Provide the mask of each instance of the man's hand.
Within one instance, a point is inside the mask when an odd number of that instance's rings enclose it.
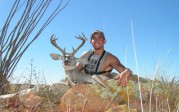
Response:
[[[131,73],[132,72],[128,69],[126,69],[122,72],[120,72],[122,73],[118,75],[113,79],[118,80],[117,85],[118,86],[126,86],[129,80]]]

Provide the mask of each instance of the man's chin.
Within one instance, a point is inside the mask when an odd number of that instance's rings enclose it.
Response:
[[[101,50],[103,48],[93,48],[96,50]]]

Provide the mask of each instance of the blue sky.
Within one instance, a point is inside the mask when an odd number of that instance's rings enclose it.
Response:
[[[179,0],[109,0],[90,0],[86,1],[82,0],[71,0],[69,4],[51,23],[44,31],[40,36],[31,46],[24,55],[18,65],[14,74],[15,78],[16,77],[28,76],[29,72],[26,68],[29,68],[29,63],[32,58],[40,77],[44,75],[47,82],[56,82],[64,78],[65,74],[60,61],[55,61],[50,58],[49,53],[60,53],[57,49],[50,44],[50,37],[53,33],[59,38],[57,42],[62,48],[66,47],[66,51],[71,52],[73,47],[77,46],[82,42],[73,37],[79,35],[83,32],[88,39],[84,46],[77,52],[75,56],[78,57],[84,52],[92,48],[89,42],[90,35],[93,31],[97,29],[102,30],[105,34],[107,41],[105,49],[113,54],[118,57],[122,64],[123,64],[127,67],[131,68],[134,74],[138,73],[141,77],[145,77],[152,78],[154,74],[154,70],[159,60],[159,71],[161,71],[165,77],[172,77],[177,76],[179,72],[179,59],[178,61],[179,53],[179,44],[178,46],[179,38],[179,6],[178,8]],[[0,11],[1,9],[0,18],[1,27],[7,16],[8,11],[12,3],[10,1],[6,1],[0,0]],[[133,41],[132,35],[131,20],[133,24],[133,28],[138,67],[138,71],[137,72]]]

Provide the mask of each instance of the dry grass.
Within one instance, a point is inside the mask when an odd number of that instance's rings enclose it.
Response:
[[[138,105],[144,107],[138,107],[136,108],[140,111],[144,110],[145,111],[153,112],[154,111],[159,112],[163,111],[172,112],[178,112],[179,110],[179,81],[177,78],[173,77],[173,79],[169,81],[167,78],[162,77],[159,79],[148,80],[143,78],[138,78],[135,80],[138,82],[134,83],[129,83],[127,87],[126,88],[126,92],[128,96],[128,97],[125,102],[122,103],[123,104],[125,104],[130,105],[130,101],[133,99],[130,99],[129,95],[131,95],[131,92],[136,94],[133,94],[140,100],[142,104]],[[61,95],[56,95],[49,91],[49,86],[48,86],[45,84],[39,84],[41,88],[39,88],[39,93],[38,93],[43,99],[42,105],[40,107],[41,110],[44,111],[46,110],[43,110],[49,107],[52,110],[54,110],[57,103],[61,103],[60,102],[58,99],[65,93],[59,94]],[[27,89],[34,86],[35,85],[30,85],[26,83],[22,84],[18,84],[14,85],[15,84],[9,84],[10,88],[11,87],[6,93],[14,93],[23,89]],[[139,86],[138,79],[139,79],[140,83],[140,89]],[[130,107],[128,105],[128,111],[130,111]],[[143,92],[143,88],[145,88],[145,92]],[[119,102],[120,104],[121,104],[121,102]],[[32,77],[31,80],[33,79]],[[35,79],[38,80],[40,79]]]

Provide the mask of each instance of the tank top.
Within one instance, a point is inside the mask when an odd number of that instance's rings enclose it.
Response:
[[[112,70],[112,69],[108,71],[100,71],[99,69],[103,64],[105,58],[109,53],[105,51],[102,51],[104,52],[100,55],[93,54],[95,53],[93,52],[95,51],[91,50],[87,52],[87,56],[85,57],[88,61],[88,65],[87,63],[84,67],[84,72],[87,74],[92,74],[90,75],[97,74],[98,75],[103,74],[107,72],[111,72]]]

